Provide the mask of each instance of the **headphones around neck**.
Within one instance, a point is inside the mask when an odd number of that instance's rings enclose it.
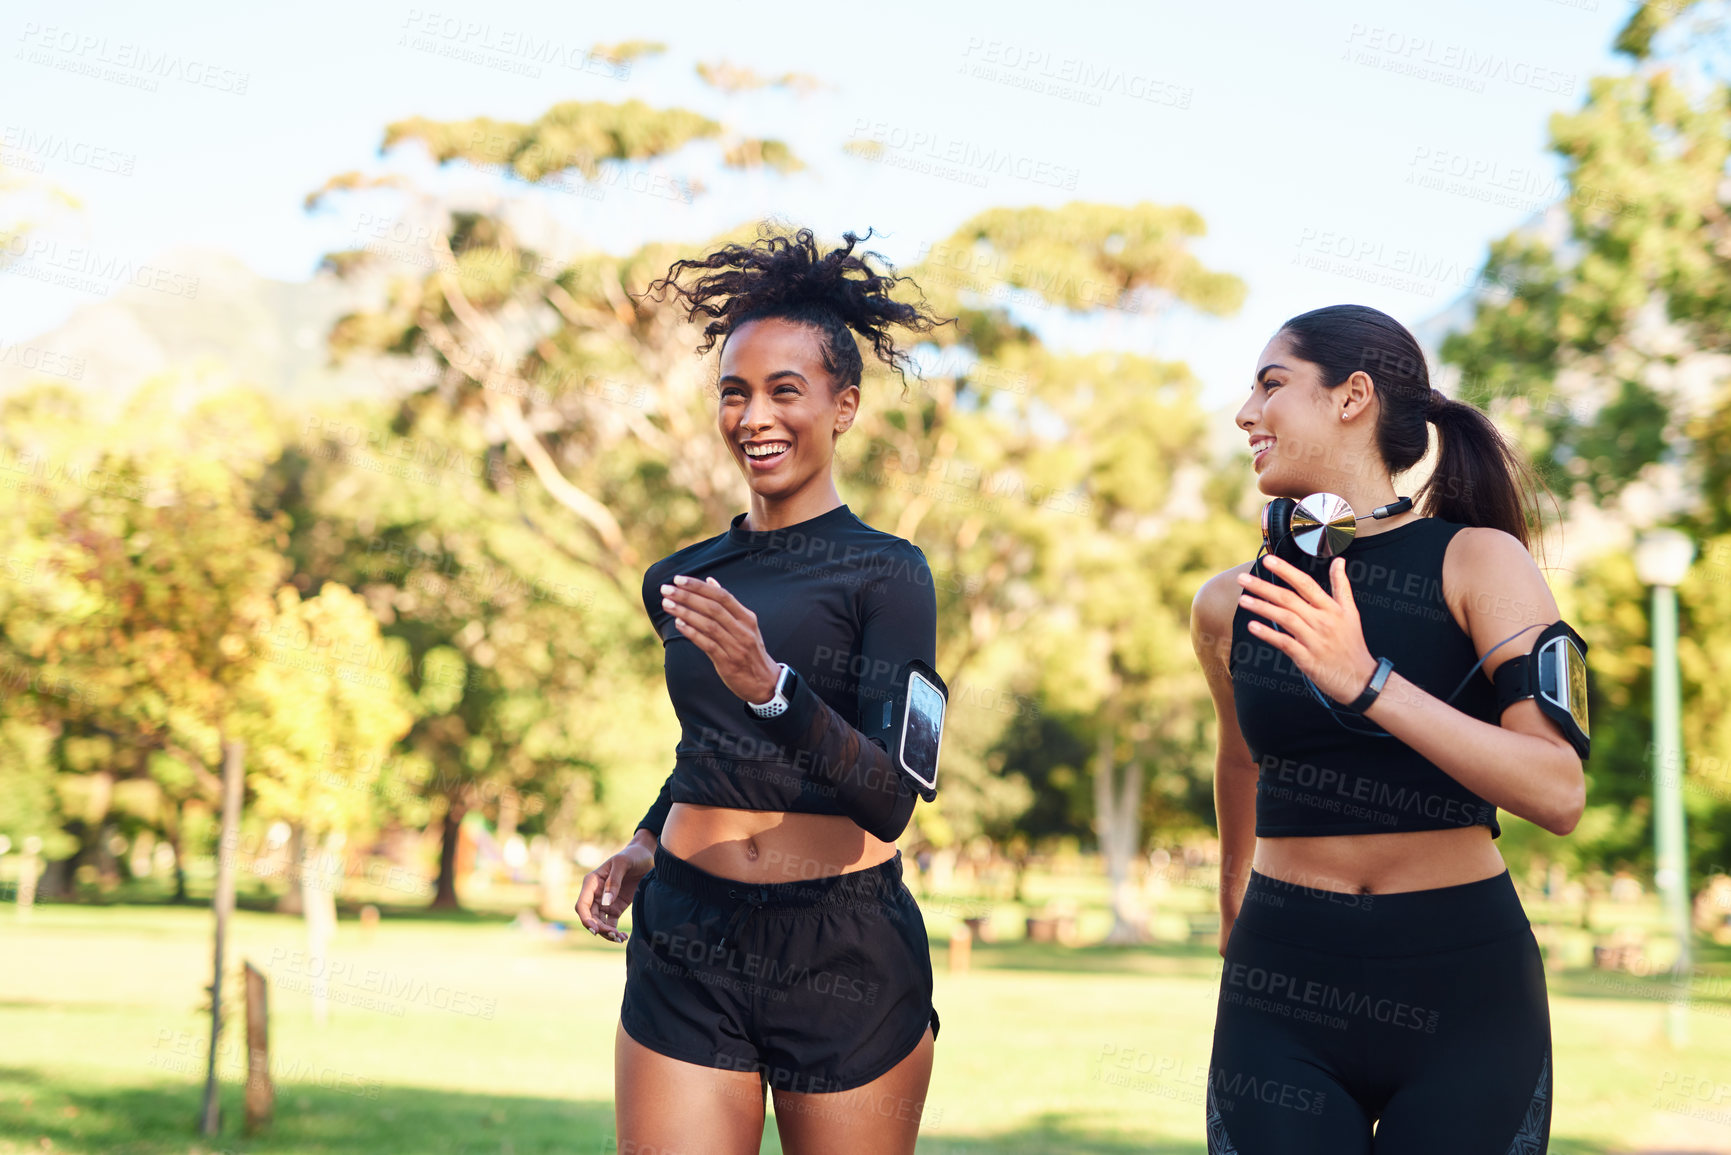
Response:
[[[1493,645],[1477,660],[1443,702],[1451,704],[1494,651],[1530,630],[1544,628],[1532,650],[1499,666],[1494,676],[1498,716],[1517,700],[1532,697],[1584,760],[1589,754],[1587,641],[1561,620],[1552,624],[1531,623]],[[1322,492],[1300,499],[1278,497],[1266,503],[1262,517],[1262,545],[1257,560],[1288,545],[1310,557],[1329,560],[1345,551],[1355,537],[1357,520],[1349,504],[1338,495]],[[1303,671],[1299,673],[1313,696],[1344,729],[1368,737],[1393,738],[1392,734],[1330,700]],[[1403,497],[1371,511],[1372,520],[1397,515],[1413,509],[1412,499]],[[1278,623],[1266,622],[1273,630],[1280,631]]]
[[[1321,491],[1300,499],[1285,497],[1274,498],[1265,505],[1262,516],[1263,550],[1284,557],[1279,551],[1290,541],[1292,547],[1311,557],[1326,560],[1342,554],[1355,538],[1357,519],[1349,503],[1338,495]],[[1369,516],[1372,520],[1390,517],[1412,510],[1413,504],[1411,497],[1400,497],[1395,502],[1375,508]]]
[[[1356,536],[1357,518],[1348,502],[1337,494],[1318,492],[1301,499],[1285,497],[1274,498],[1265,505],[1262,516],[1262,548],[1257,557],[1267,552],[1294,561],[1293,552],[1326,561],[1343,553]],[[1340,707],[1325,696],[1308,676],[1300,674],[1313,695],[1345,729],[1368,737],[1393,737],[1384,730]],[[1369,516],[1370,520],[1395,516],[1413,509],[1411,497],[1400,497],[1394,502],[1375,508]],[[1485,661],[1482,656],[1445,701],[1451,703]],[[1279,624],[1269,622],[1270,627],[1279,632]]]

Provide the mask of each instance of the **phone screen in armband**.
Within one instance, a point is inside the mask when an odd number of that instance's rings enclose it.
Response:
[[[1567,713],[1584,736],[1589,734],[1587,672],[1585,658],[1567,635],[1548,639],[1539,650],[1539,677],[1538,694],[1542,700],[1554,706],[1557,713]]]
[[[936,671],[914,658],[902,671],[903,691],[898,697],[901,717],[896,746],[896,760],[903,773],[920,786],[922,795],[929,801],[935,793],[943,723],[947,699],[947,689]]]

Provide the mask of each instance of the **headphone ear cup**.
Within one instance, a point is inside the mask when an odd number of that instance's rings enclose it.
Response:
[[[1264,545],[1268,553],[1275,554],[1282,543],[1290,536],[1292,516],[1298,501],[1289,497],[1280,497],[1271,500],[1265,505],[1262,516],[1262,533]]]

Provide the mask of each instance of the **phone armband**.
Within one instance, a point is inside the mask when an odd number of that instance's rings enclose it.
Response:
[[[1560,620],[1543,629],[1529,653],[1506,660],[1493,675],[1499,715],[1517,701],[1533,698],[1547,718],[1554,722],[1583,760],[1589,756],[1590,744],[1588,713],[1588,673],[1585,657],[1587,643],[1571,626]]]
[[[897,672],[892,698],[893,710],[888,736],[891,743],[889,751],[897,767],[926,802],[934,801],[936,792],[938,759],[948,692],[945,682],[930,665],[916,658],[907,661]]]

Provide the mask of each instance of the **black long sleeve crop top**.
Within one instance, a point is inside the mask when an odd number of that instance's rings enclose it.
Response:
[[[726,532],[682,549],[647,567],[642,588],[643,605],[663,642],[666,686],[682,728],[674,768],[639,826],[659,836],[672,802],[742,809],[848,815],[876,837],[894,842],[909,822],[916,794],[887,752],[892,690],[897,673],[910,657],[936,665],[936,595],[928,563],[917,545],[863,523],[844,503],[812,519],[773,530],[747,531],[736,514]],[[754,614],[769,656],[797,673],[788,710],[776,718],[758,719],[721,679],[707,653],[682,633],[662,603],[660,586],[679,574],[714,578]]]
[[[1258,837],[1309,836],[1416,831],[1485,824],[1494,838],[1501,833],[1494,807],[1396,737],[1376,734],[1380,728],[1365,717],[1337,718],[1317,698],[1289,657],[1247,630],[1249,620],[1267,621],[1240,606],[1233,616],[1230,667],[1238,725],[1259,768],[1255,832]],[[1442,566],[1449,542],[1465,526],[1435,518],[1420,518],[1388,530],[1353,540],[1342,554],[1370,654],[1391,659],[1396,672],[1444,701],[1459,687],[1452,706],[1480,720],[1499,724],[1494,685],[1481,669],[1467,676],[1479,659],[1473,641],[1455,620],[1442,592]],[[1302,568],[1326,590],[1328,562],[1302,557]],[[1251,572],[1278,585],[1286,584],[1257,561]]]

